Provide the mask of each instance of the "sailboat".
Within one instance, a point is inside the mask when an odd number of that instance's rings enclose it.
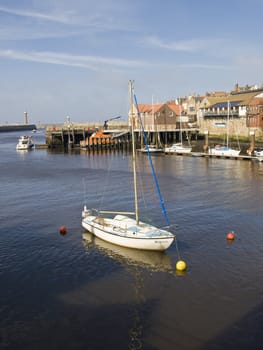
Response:
[[[155,132],[155,144],[148,145],[150,144],[145,145],[145,147],[141,148],[139,151],[143,153],[147,153],[149,152],[155,154],[159,154],[164,152],[164,148],[161,145],[160,139],[160,135],[158,131],[157,130],[157,124],[155,118],[154,108],[153,99],[152,101],[152,121],[154,126]]]
[[[83,228],[101,239],[110,243],[125,247],[137,249],[148,250],[163,251],[170,247],[175,239],[175,235],[166,229],[162,228],[158,228],[152,225],[139,220],[139,210],[137,184],[136,158],[135,137],[134,133],[135,115],[133,111],[134,106],[133,99],[133,84],[131,80],[129,83],[131,111],[130,117],[132,138],[132,158],[134,198],[135,212],[130,212],[96,211],[89,209],[85,204],[82,213],[82,226]],[[160,201],[162,210],[167,226],[170,226],[165,207],[161,195],[149,150],[148,151],[148,156]],[[140,115],[138,109],[138,105],[136,100],[137,110],[139,119],[141,123]],[[144,132],[145,142],[147,139]],[[144,133],[142,123],[141,122],[142,129]],[[112,215],[109,219],[108,215]]]
[[[209,148],[209,151],[208,151],[210,155],[221,156],[225,156],[234,157],[239,155],[241,151],[240,149],[238,150],[229,147],[229,129],[230,111],[230,103],[228,100],[228,104],[227,111],[228,111],[227,116],[227,141],[225,146],[217,145],[213,148]]]
[[[190,154],[192,150],[192,146],[190,144],[188,145],[184,145],[183,143],[182,126],[182,114],[180,110],[180,138],[179,143],[176,143],[169,147],[165,147],[165,153],[169,153],[184,154]]]

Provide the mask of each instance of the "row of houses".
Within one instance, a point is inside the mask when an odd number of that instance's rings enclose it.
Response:
[[[230,135],[234,136],[236,135],[248,137],[252,132],[259,137],[263,137],[263,87],[252,86],[240,87],[236,84],[232,92],[216,92],[206,93],[205,96],[190,96],[158,104],[141,104],[138,106],[144,128],[146,132],[173,132],[181,129],[193,132],[197,131],[201,134],[209,133],[211,135],[224,135],[227,127]],[[140,124],[138,118],[135,123],[135,129],[140,130]]]

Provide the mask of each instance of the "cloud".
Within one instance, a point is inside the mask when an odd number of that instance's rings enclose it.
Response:
[[[37,51],[26,52],[10,50],[0,50],[0,57],[26,61],[36,62],[70,66],[85,68],[92,70],[103,70],[107,69],[106,66],[109,66],[117,68],[123,68],[139,66],[144,64],[142,61],[128,60],[116,58],[112,58],[96,56],[89,56],[75,55],[64,53],[45,52]]]
[[[42,20],[60,23],[69,24],[74,24],[75,22],[74,18],[74,14],[72,11],[63,13],[58,13],[50,14],[33,11],[16,9],[7,8],[7,7],[0,6],[0,12],[17,16],[24,17],[28,17]]]
[[[148,45],[149,46],[164,49],[173,51],[190,52],[194,52],[199,51],[206,50],[216,45],[220,45],[218,44],[224,40],[220,39],[200,39],[184,40],[180,40],[172,42],[166,42],[159,38],[154,36],[152,36],[144,38],[144,43]]]
[[[127,16],[121,14],[121,9],[113,6],[109,7],[109,4],[105,7],[98,6],[96,10],[96,4],[92,4],[85,3],[80,6],[74,2],[74,6],[69,9],[61,8],[56,8],[52,6],[52,9],[44,12],[24,9],[12,8],[0,6],[0,12],[10,15],[17,16],[24,18],[30,18],[38,22],[53,22],[53,24],[60,24],[93,28],[99,31],[111,30],[134,31],[135,29],[130,20],[125,17]]]

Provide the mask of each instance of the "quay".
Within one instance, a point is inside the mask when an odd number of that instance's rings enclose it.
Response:
[[[88,150],[111,149],[120,149],[127,148],[131,145],[130,133],[127,122],[119,123],[109,130],[103,130],[103,123],[95,123],[75,124],[69,122],[62,125],[54,125],[46,127],[46,144],[48,148],[56,148],[60,147],[65,148],[79,148]]]
[[[105,123],[85,123],[81,124],[77,123],[71,123],[69,116],[67,122],[62,125],[51,125],[45,127],[46,133],[46,143],[48,148],[55,148],[59,147],[66,148],[98,149],[125,148],[131,147],[131,136],[130,127],[127,121],[120,122],[111,122],[105,129]],[[162,130],[156,131],[153,127],[146,130],[147,137],[150,144],[154,144],[158,141],[162,144],[166,144],[176,142],[180,138],[179,134],[182,133],[186,139],[187,138],[197,139],[199,131],[198,128],[179,128],[175,125],[174,127],[166,130]],[[138,147],[143,145],[143,137],[140,128],[135,129],[135,137]]]
[[[117,151],[131,151],[131,137],[128,123],[119,123],[112,128],[103,131],[103,123],[99,124],[85,123],[87,124],[67,125],[55,125],[46,127],[46,144],[34,146],[37,149],[61,147],[67,149],[78,149],[88,151],[112,150]],[[249,143],[249,140],[243,144],[243,155],[242,153],[237,156],[215,155],[208,154],[209,142],[208,135],[200,135],[191,141],[194,149],[190,154],[186,154],[162,153],[166,156],[187,156],[212,158],[231,159],[251,161],[258,161],[257,157],[245,154],[245,150],[251,146],[251,142],[255,145],[254,137]],[[141,148],[141,135],[139,131],[137,131],[135,136],[138,150]],[[175,143],[178,139],[178,134],[181,130],[175,130],[172,136]],[[148,135],[152,141],[157,138],[156,133],[152,133]],[[163,139],[167,138],[167,135],[162,133],[162,137]],[[171,137],[171,132],[169,136]]]

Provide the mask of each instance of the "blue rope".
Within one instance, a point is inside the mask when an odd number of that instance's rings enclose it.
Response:
[[[155,184],[160,202],[161,207],[164,218],[167,226],[170,226],[169,219],[166,210],[165,206],[161,193],[157,178],[156,174],[152,160],[151,154],[149,150],[148,142],[146,134],[144,130],[144,129],[141,117],[138,106],[136,95],[134,95],[134,98],[138,115],[140,123],[142,130],[144,140],[146,147],[147,153],[151,167]]]

